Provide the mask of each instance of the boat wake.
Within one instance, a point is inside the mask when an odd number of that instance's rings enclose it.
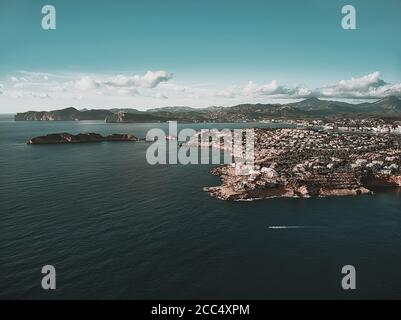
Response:
[[[269,229],[298,229],[315,228],[322,228],[319,226],[268,226]]]

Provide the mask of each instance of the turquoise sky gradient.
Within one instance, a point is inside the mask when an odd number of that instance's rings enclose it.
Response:
[[[49,0],[45,1],[2,0],[0,4],[0,77],[8,77],[19,70],[59,73],[129,73],[142,74],[149,70],[167,70],[174,73],[174,81],[189,83],[203,83],[229,86],[249,81],[268,83],[273,79],[289,85],[303,84],[314,87],[379,71],[383,79],[391,83],[401,82],[401,0],[367,0],[337,1],[311,0],[297,1],[293,0],[203,1],[184,0],[140,1]],[[55,5],[57,12],[57,31],[44,31],[41,27],[41,7],[46,4]],[[341,25],[341,7],[346,4],[355,5],[357,13],[357,30],[342,30]]]

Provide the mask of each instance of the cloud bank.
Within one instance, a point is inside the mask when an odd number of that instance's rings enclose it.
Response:
[[[258,85],[251,81],[243,89],[244,93],[249,95],[264,96],[274,98],[284,98],[293,99],[313,97],[324,98],[351,99],[377,99],[392,95],[401,97],[401,84],[390,84],[385,82],[381,77],[380,72],[374,72],[361,77],[342,80],[336,83],[329,84],[318,88],[312,89],[303,86],[289,87],[278,84],[275,79],[271,83],[263,85]]]
[[[142,76],[136,75],[132,76],[118,75],[103,83],[107,85],[114,87],[135,87],[150,88],[154,88],[158,86],[162,82],[166,82],[170,80],[173,76],[173,74],[169,72],[161,70],[156,72],[148,71]]]
[[[387,83],[380,78],[380,72],[373,72],[373,73],[357,78],[353,78],[349,80],[342,80],[334,84],[328,85],[316,90],[316,95],[323,97],[336,98],[363,98],[367,99],[376,98],[382,98],[389,95],[401,95],[400,84],[392,85]]]
[[[157,71],[148,71],[143,74],[118,74],[114,75],[88,74],[53,74],[41,72],[35,72],[21,71],[0,79],[0,96],[3,102],[6,97],[8,103],[20,99],[25,104],[34,106],[35,99],[39,102],[49,100],[48,105],[77,105],[98,107],[105,106],[139,106],[147,107],[169,105],[205,106],[212,105],[232,105],[238,103],[268,102],[273,99],[302,99],[312,97],[327,99],[378,99],[393,95],[401,97],[401,83],[392,84],[383,80],[380,72],[373,72],[362,76],[323,85],[316,88],[309,88],[304,85],[291,86],[272,80],[260,85],[252,80],[244,84],[238,84],[229,86],[208,84],[178,83],[173,81],[173,73],[162,70]]]
[[[98,88],[104,86],[114,88],[120,88],[131,89],[136,87],[139,88],[154,88],[158,86],[161,82],[166,82],[170,80],[173,76],[173,74],[169,72],[161,70],[156,72],[148,71],[142,76],[138,75],[126,76],[128,75],[118,75],[104,79],[100,77],[92,76],[84,76],[79,79],[75,81],[75,87],[82,91],[90,91]]]

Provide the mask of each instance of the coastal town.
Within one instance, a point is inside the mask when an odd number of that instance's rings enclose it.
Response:
[[[280,197],[295,197],[361,195],[373,193],[376,188],[385,187],[401,187],[401,136],[390,133],[375,133],[311,129],[290,128],[262,129],[255,129],[254,162],[252,169],[245,175],[239,175],[235,163],[222,166],[212,169],[211,173],[220,177],[222,184],[216,187],[204,188],[211,195],[222,200],[250,200]]]
[[[386,120],[379,118],[364,118],[360,119],[346,118],[339,118],[337,119],[299,119],[295,120],[289,119],[272,119],[261,121],[263,123],[283,124],[292,125],[301,128],[319,128],[326,131],[335,130],[345,132],[359,132],[384,133],[401,134],[401,121]]]

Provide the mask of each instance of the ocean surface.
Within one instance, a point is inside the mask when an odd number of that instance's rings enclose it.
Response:
[[[401,199],[399,191],[382,191],[373,196],[301,199],[276,199],[252,202],[225,202],[210,197],[202,188],[219,184],[219,179],[208,173],[212,165],[149,165],[144,156],[149,143],[98,143],[94,144],[34,146],[24,144],[28,138],[49,133],[64,132],[131,133],[143,138],[148,130],[156,126],[167,130],[167,124],[109,124],[95,121],[73,122],[14,122],[12,116],[3,114],[0,118],[0,298],[67,299],[119,298],[126,299],[196,299],[355,298],[401,298]],[[41,287],[41,267],[48,264],[56,266],[57,290],[44,291]],[[344,265],[353,265],[356,269],[356,290],[343,291],[341,270]],[[180,127],[204,128],[241,128],[259,124],[189,124]]]

